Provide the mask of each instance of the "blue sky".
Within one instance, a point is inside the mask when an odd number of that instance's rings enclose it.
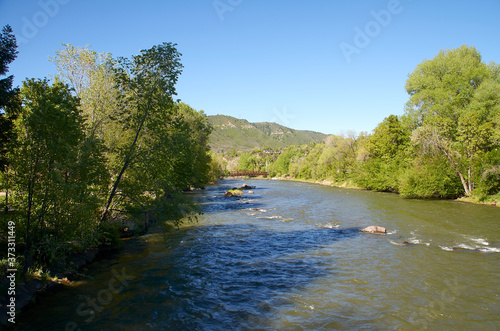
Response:
[[[141,1],[119,0],[0,0],[0,25],[10,24],[18,38],[19,55],[9,68],[19,86],[26,77],[42,78],[55,74],[55,68],[48,60],[64,42],[77,46],[92,45],[93,50],[128,57],[161,42],[174,42],[181,53],[184,70],[177,86],[178,98],[209,115],[222,114],[243,118],[252,122],[272,121],[294,128],[338,134],[351,130],[371,132],[389,114],[402,115],[408,97],[404,89],[406,79],[420,62],[432,58],[442,49],[453,49],[465,44],[476,47],[482,54],[484,62],[500,62],[500,45],[498,37],[500,30],[500,2],[496,0],[455,1],[403,0],[351,0],[347,1],[321,0],[147,0]]]

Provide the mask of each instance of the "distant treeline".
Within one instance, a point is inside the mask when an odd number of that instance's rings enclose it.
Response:
[[[4,192],[0,243],[6,247],[6,231],[8,222],[15,225],[16,242],[19,256],[24,255],[24,261],[17,260],[25,273],[31,268],[50,265],[61,261],[71,253],[102,245],[111,245],[117,242],[119,230],[126,226],[138,229],[152,219],[176,223],[193,209],[183,201],[181,192],[192,187],[200,187],[220,176],[217,163],[211,159],[208,143],[211,128],[204,114],[174,100],[176,83],[182,71],[181,56],[174,44],[164,43],[143,51],[131,58],[114,58],[109,54],[98,54],[87,47],[81,48],[66,45],[51,59],[59,73],[52,82],[46,79],[27,79],[20,88],[12,88],[12,76],[2,80],[0,95],[1,155],[0,190]],[[15,38],[10,27],[5,26],[1,36],[1,62],[0,74],[6,75],[8,64],[14,60],[17,54]]]
[[[443,198],[466,196],[481,200],[500,200],[500,65],[483,63],[479,52],[473,47],[463,46],[457,49],[442,51],[433,59],[420,63],[407,80],[406,87],[409,97],[403,116],[390,115],[371,132],[344,136],[329,136],[324,143],[313,143],[301,146],[292,146],[284,150],[282,154],[269,155],[256,148],[253,152],[240,153],[237,170],[269,171],[271,176],[290,176],[303,179],[330,180],[339,183],[349,182],[353,185],[378,191],[392,191],[408,197]],[[231,155],[226,155],[226,159],[231,159]]]

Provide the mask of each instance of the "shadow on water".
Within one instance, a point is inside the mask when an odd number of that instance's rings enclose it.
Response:
[[[28,312],[30,316],[19,326],[26,330],[49,329],[63,329],[72,321],[86,330],[222,330],[270,328],[284,306],[293,308],[308,286],[321,278],[335,275],[335,259],[329,246],[359,235],[360,228],[329,229],[307,227],[293,230],[281,231],[253,224],[230,224],[197,225],[179,229],[164,237],[160,234],[146,236],[141,240],[134,241],[120,256],[100,263],[94,270],[96,277],[94,281],[56,294]],[[224,197],[224,191],[237,185],[229,182],[192,195],[200,200],[203,213],[212,213],[264,207],[260,193],[267,188],[256,188],[253,195],[246,194],[241,200]],[[112,296],[112,300],[94,310],[88,303],[89,298],[101,298],[115,274],[111,270],[124,270],[133,278],[122,292]]]
[[[180,245],[164,258],[169,261],[165,266],[164,281],[168,286],[161,301],[155,308],[147,322],[152,329],[215,329],[227,330],[241,328],[257,328],[269,326],[277,309],[282,306],[295,304],[289,296],[294,292],[301,292],[303,288],[320,278],[334,273],[334,257],[320,253],[322,249],[336,241],[353,237],[359,233],[359,229],[321,229],[304,231],[278,232],[260,228],[252,225],[216,225],[185,229]]]
[[[302,292],[309,285],[320,278],[335,274],[335,256],[331,256],[328,246],[341,240],[356,237],[360,232],[360,228],[335,229],[321,228],[308,228],[292,231],[279,231],[252,224],[216,224],[197,226],[181,229],[176,236],[173,248],[165,258],[169,262],[164,265],[164,282],[167,286],[160,304],[156,306],[145,322],[152,329],[210,329],[223,330],[265,328],[271,325],[280,307],[288,305],[292,307],[297,303],[293,296]],[[206,213],[263,208],[267,207],[262,195],[269,188],[263,187],[256,187],[253,194],[246,194],[240,198],[229,198],[224,196],[225,191],[239,185],[232,180],[221,185],[210,187],[200,194],[201,210]]]
[[[162,240],[160,235],[146,236],[146,247],[138,241],[134,246],[138,249],[135,254],[128,249],[115,260],[104,261],[95,271],[98,275],[95,280],[85,285],[56,293],[28,312],[29,318],[18,325],[22,330],[65,329],[69,322],[75,322],[84,330],[226,330],[263,328],[270,327],[280,308],[296,305],[296,296],[300,296],[308,285],[321,278],[335,274],[335,258],[326,247],[340,240],[352,238],[359,234],[359,228],[339,229],[316,229],[301,231],[279,232],[249,224],[245,225],[217,225],[197,226],[181,229]],[[123,291],[112,297],[112,301],[103,305],[91,315],[91,305],[86,303],[89,298],[98,298],[113,277],[111,270],[123,270],[133,278]]]
[[[465,249],[479,247],[490,252],[498,250],[497,211],[475,206],[445,202],[405,200],[393,195],[361,191],[353,191],[291,182],[257,181],[247,180],[248,185],[258,185],[253,194],[246,193],[241,199],[223,197],[227,189],[240,186],[242,182],[224,180],[220,185],[189,193],[201,203],[204,214],[197,224],[189,224],[167,234],[151,234],[130,240],[118,254],[97,262],[88,269],[89,278],[69,288],[43,297],[19,316],[15,328],[21,330],[215,330],[361,329],[400,330],[424,329],[428,320],[431,328],[466,330],[493,329],[498,325],[499,271],[498,254],[451,252],[456,247]],[[386,227],[393,233],[386,236],[361,235],[359,231],[368,222]],[[413,245],[401,245],[402,240],[407,240]]]

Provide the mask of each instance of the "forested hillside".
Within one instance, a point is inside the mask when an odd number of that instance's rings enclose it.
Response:
[[[294,130],[278,124],[266,122],[256,123],[251,123],[245,120],[223,115],[208,116],[209,123],[214,127],[210,136],[209,143],[212,150],[219,153],[227,152],[233,149],[241,151],[247,151],[256,148],[284,148],[293,145],[300,145],[312,142],[322,142],[327,136],[326,134],[310,131]]]

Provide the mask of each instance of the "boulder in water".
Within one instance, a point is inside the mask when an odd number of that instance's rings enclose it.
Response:
[[[361,232],[373,233],[378,234],[384,234],[387,232],[386,229],[387,228],[376,226],[370,226],[361,230]]]
[[[244,184],[238,189],[241,190],[246,190],[255,189],[256,187],[257,186],[252,186],[245,184]]]
[[[236,197],[240,196],[244,194],[241,190],[234,188],[225,192],[225,196],[228,197]]]

